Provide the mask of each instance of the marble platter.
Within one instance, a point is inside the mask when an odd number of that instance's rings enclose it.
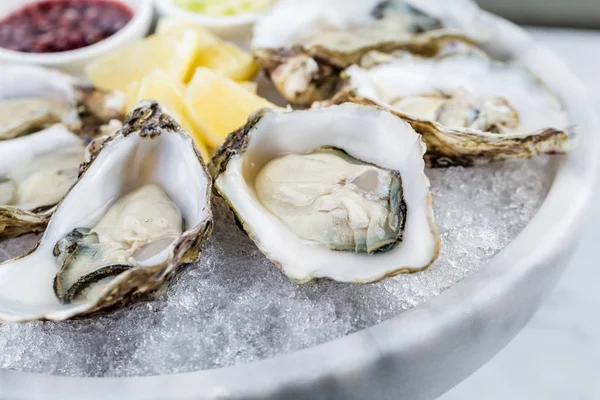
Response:
[[[486,362],[509,342],[523,327],[555,284],[568,263],[584,224],[590,203],[600,147],[597,136],[599,129],[591,104],[582,85],[561,60],[549,50],[537,44],[520,27],[485,12],[480,19],[490,32],[493,39],[490,49],[496,54],[523,62],[547,83],[551,90],[556,93],[580,128],[577,150],[562,160],[552,187],[539,211],[517,238],[480,270],[428,302],[375,326],[319,346],[249,364],[175,375],[125,378],[87,378],[55,376],[0,370],[0,399],[67,399],[76,398],[97,399],[116,398],[139,399],[389,399],[432,399],[454,386]]]

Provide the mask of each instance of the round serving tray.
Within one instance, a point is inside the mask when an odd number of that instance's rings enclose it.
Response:
[[[484,12],[481,21],[490,32],[492,40],[490,48],[495,54],[516,59],[529,67],[558,95],[574,121],[580,125],[577,147],[570,155],[562,158],[552,187],[538,212],[517,238],[480,270],[426,303],[372,327],[315,347],[248,364],[174,375],[120,378],[94,378],[66,377],[0,370],[0,399],[105,399],[109,398],[146,399],[281,399],[285,398],[332,399],[432,399],[454,386],[491,358],[521,330],[554,285],[567,264],[583,226],[590,201],[600,148],[596,134],[600,131],[589,100],[581,83],[555,54],[534,42],[523,29],[498,17]]]

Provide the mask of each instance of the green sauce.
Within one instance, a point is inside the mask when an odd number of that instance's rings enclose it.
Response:
[[[187,11],[214,16],[231,16],[246,13],[262,12],[270,6],[271,6],[274,0],[174,0],[174,3],[180,7],[186,9]]]

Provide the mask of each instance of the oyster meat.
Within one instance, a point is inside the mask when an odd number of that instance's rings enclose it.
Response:
[[[9,205],[28,210],[34,210],[52,204],[58,203],[77,178],[80,164],[83,160],[83,149],[80,145],[69,149],[60,149],[55,152],[41,155],[28,164],[12,170],[0,182],[1,191],[0,204]]]
[[[329,98],[334,92],[339,81],[339,73],[346,67],[359,61],[364,54],[372,50],[387,52],[403,50],[434,57],[450,40],[471,43],[486,40],[486,33],[478,22],[478,9],[475,4],[468,0],[449,2],[440,2],[436,0],[360,0],[319,2],[312,0],[301,2],[293,0],[284,0],[277,3],[266,17],[256,24],[252,46],[254,54],[284,98],[292,103],[308,105],[315,101]]]
[[[212,230],[212,216],[210,199],[211,179],[191,139],[175,121],[156,102],[141,102],[127,117],[120,131],[92,150],[89,161],[82,165],[80,177],[57,207],[38,246],[27,255],[0,264],[0,321],[25,321],[39,319],[62,320],[125,304],[138,296],[154,291],[177,272],[180,266],[198,260],[203,243]]]
[[[451,53],[442,57],[424,58],[405,54],[379,63],[373,63],[372,56],[367,66],[353,65],[344,71],[342,88],[327,104],[339,104],[347,101],[382,106],[409,122],[422,135],[427,147],[426,159],[431,166],[470,165],[509,158],[527,158],[544,153],[566,153],[574,146],[572,138],[574,128],[560,102],[532,72],[522,66],[492,60],[480,52]]]
[[[96,133],[100,126],[106,124],[112,119],[122,119],[122,110],[124,103],[124,96],[118,92],[107,92],[96,90],[84,82],[60,72],[40,67],[9,64],[0,66],[0,140],[10,139],[28,134],[48,127],[57,123],[62,123],[74,132],[92,136]]]
[[[119,274],[132,268],[137,260],[143,260],[159,253],[182,234],[183,222],[181,212],[160,187],[154,184],[147,184],[123,196],[114,203],[96,225],[90,229],[76,228],[57,243],[53,252],[62,266],[54,279],[54,289],[57,296],[63,303],[69,303],[81,296],[93,284],[99,281]]]
[[[84,160],[85,146],[82,139],[69,131],[63,125],[56,125],[45,130],[20,138],[0,142],[0,238],[14,236],[30,232],[38,232],[43,230],[54,207],[63,197],[77,179],[80,165]]]
[[[247,125],[229,136],[226,142],[217,152],[210,167],[217,191],[227,201],[248,234],[266,256],[294,281],[302,283],[321,277],[347,282],[371,282],[401,273],[415,272],[428,267],[436,258],[439,251],[439,240],[433,220],[428,180],[424,174],[424,146],[419,137],[408,124],[384,110],[351,104],[325,108],[286,112],[264,110],[251,117]]]
[[[360,162],[337,149],[322,148],[307,155],[290,154],[273,159],[264,166],[257,176],[255,184],[255,190],[260,201],[271,213],[279,218],[287,228],[303,239],[322,244],[334,250],[351,250],[357,252],[376,253],[394,245],[401,239],[406,208],[402,195],[401,176],[397,173]]]
[[[29,97],[27,98],[5,99],[0,100],[0,125],[2,129],[0,138],[5,139],[11,139],[59,122],[76,123],[76,116],[72,114],[73,110],[68,103],[58,99],[54,99],[47,97]]]

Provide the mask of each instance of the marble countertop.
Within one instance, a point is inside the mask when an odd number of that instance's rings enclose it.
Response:
[[[591,211],[587,227],[570,265],[556,288],[530,322],[509,345],[487,364],[449,392],[439,398],[439,400],[459,400],[474,399],[497,400],[567,400],[600,400],[600,319],[597,314],[600,307],[600,291],[598,285],[599,269],[600,207],[594,207]],[[530,32],[538,41],[549,46],[569,62],[573,70],[587,86],[591,98],[600,114],[600,31],[590,31],[530,28]],[[599,176],[594,202],[596,206],[600,201],[600,181]]]

